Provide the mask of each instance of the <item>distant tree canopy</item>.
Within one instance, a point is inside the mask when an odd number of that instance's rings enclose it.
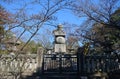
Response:
[[[5,20],[9,17],[6,16],[6,12],[5,12],[3,7],[0,5],[0,43],[2,39],[4,34],[4,29],[3,25],[5,24]]]
[[[120,27],[119,23],[120,21],[120,17],[119,19],[120,15],[119,16],[120,13],[118,12],[119,10],[119,9],[115,11],[115,14],[114,12],[111,19],[115,21],[113,22],[116,23],[114,27],[114,23],[112,27],[108,26],[110,25],[105,25],[100,23],[96,23],[94,24],[92,30],[91,28],[91,32],[90,30],[86,35],[87,38],[90,39],[94,46],[96,50],[97,51],[101,52],[105,52],[109,53],[112,52],[116,52],[118,49],[120,52],[120,29],[118,27]],[[116,27],[117,24],[117,28]],[[116,18],[117,17],[119,18]]]
[[[9,18],[7,10],[6,12],[5,10],[0,4],[0,53],[2,48],[3,48],[3,42],[4,44],[3,40],[4,41],[3,39],[5,38],[5,32],[4,25],[8,22]]]
[[[120,30],[115,28],[110,28],[107,26],[99,24],[95,24],[91,30],[92,31],[89,31],[85,37],[85,38],[89,39],[96,52],[100,52],[101,54],[101,52],[106,53],[117,52],[115,51],[120,50],[119,47],[120,49],[120,37],[119,33],[120,35]]]
[[[16,44],[11,45],[7,42],[9,42],[13,41],[14,42],[20,41],[21,43],[22,44],[16,47],[18,48],[19,50],[21,46],[22,47],[23,44],[25,44],[25,42],[22,42],[24,41],[19,39],[17,40],[17,36],[15,36],[16,39],[15,40],[11,40],[15,37],[12,36],[16,33],[14,33],[10,30],[5,30],[5,26],[6,28],[5,24],[6,25],[12,21],[14,20],[10,19],[10,13],[6,11],[3,7],[3,6],[0,5],[0,54],[3,53],[10,53],[10,49],[8,49],[12,47]],[[26,47],[24,51],[25,52],[36,53],[38,45],[39,46],[41,46],[37,44],[33,41],[30,41],[30,42]]]
[[[8,34],[5,29],[5,27],[8,27],[6,25],[12,22],[13,20],[10,18],[11,14],[10,12],[6,11],[6,9],[2,6],[0,4],[0,42],[2,42],[2,39],[7,36],[5,35]],[[9,29],[8,33],[10,31]]]
[[[120,29],[120,8],[118,8],[112,15],[111,19],[114,27],[115,24],[117,28]]]

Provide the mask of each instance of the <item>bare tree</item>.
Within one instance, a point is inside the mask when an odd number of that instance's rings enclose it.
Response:
[[[18,39],[20,39],[26,32],[30,34],[31,35],[21,49],[22,51],[24,48],[28,43],[40,30],[40,28],[46,25],[51,23],[51,22],[56,20],[55,13],[56,13],[62,9],[63,9],[67,6],[70,1],[68,0],[44,0],[45,1],[41,0],[32,0],[34,1],[29,1],[24,4],[20,9],[17,9],[17,10],[13,17],[12,17],[14,20],[14,22],[8,24],[10,25],[5,26],[7,27],[7,30],[17,29],[18,28],[22,28],[21,34],[18,35]],[[34,13],[34,12],[31,14],[27,14],[27,10],[31,10],[30,9],[32,10],[31,13],[35,7],[33,9],[32,7],[26,8],[27,7],[30,5],[31,6],[39,5],[36,7],[38,8],[38,12]]]
[[[75,33],[76,29],[78,26],[74,24],[65,23],[64,25],[64,29],[66,33],[66,38],[67,48],[70,49],[77,48],[79,46],[78,42],[78,38],[77,37],[73,35]]]
[[[54,48],[53,47],[52,43],[53,45],[53,35],[51,30],[50,32],[49,26],[44,32],[40,33],[39,34],[34,37],[36,37],[36,41],[42,45],[45,50],[50,49]]]
[[[100,23],[111,26],[111,24],[113,24],[111,19],[112,15],[120,6],[118,4],[120,1],[118,0],[88,0],[90,1],[86,0],[78,0],[77,2],[73,3],[72,8],[75,14],[79,16],[80,17],[87,17],[87,20],[90,20]]]
[[[82,24],[80,28],[76,30],[76,34],[83,37],[84,36],[87,34],[87,35],[91,35],[87,32],[92,28],[93,25],[94,27],[94,24],[99,23],[103,25],[103,26],[107,26],[111,28],[112,27],[119,29],[119,25],[118,25],[114,22],[112,16],[113,18],[113,15],[115,12],[120,6],[118,4],[120,1],[118,0],[88,0],[90,1],[86,0],[79,0],[75,2],[76,3],[71,4],[72,8],[70,8],[75,14],[76,15],[79,17],[85,17],[86,19],[86,21]]]

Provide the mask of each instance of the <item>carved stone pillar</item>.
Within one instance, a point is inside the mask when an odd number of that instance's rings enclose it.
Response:
[[[42,68],[43,58],[43,48],[41,47],[39,47],[37,51],[37,67],[41,72]]]

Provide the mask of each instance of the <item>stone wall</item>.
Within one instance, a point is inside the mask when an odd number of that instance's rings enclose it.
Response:
[[[25,75],[29,75],[35,72],[36,72],[38,65],[37,67],[38,64],[37,59],[38,61],[37,56],[37,54],[31,54],[27,55],[23,54],[18,54],[20,55],[13,55],[15,56],[11,55],[1,55],[0,58],[0,77],[4,77],[10,75],[14,76],[17,75],[19,76],[20,74]]]

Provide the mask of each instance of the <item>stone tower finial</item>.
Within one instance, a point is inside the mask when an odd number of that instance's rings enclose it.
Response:
[[[63,28],[63,26],[64,25],[60,24],[59,23],[58,28]]]
[[[65,32],[63,30],[63,26],[62,25],[58,25],[56,30],[53,31],[54,35],[57,36],[64,36],[65,38]]]

